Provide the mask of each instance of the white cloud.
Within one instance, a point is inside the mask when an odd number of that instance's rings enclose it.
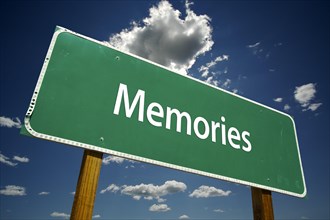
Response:
[[[249,48],[254,48],[260,45],[261,42],[257,42],[257,43],[249,45],[246,46]]]
[[[283,98],[279,97],[278,98],[274,98],[273,101],[278,102],[282,102],[283,100]]]
[[[311,101],[315,98],[316,90],[316,84],[311,83],[307,84],[295,88],[294,95],[296,101],[304,108],[303,111],[309,111],[307,110],[315,111],[323,104],[321,103],[311,103]]]
[[[157,186],[159,185],[147,184],[143,184],[132,186],[125,186],[127,185],[122,186],[122,188],[121,193],[127,195],[132,196],[132,198],[136,200],[140,200],[142,197],[147,200],[158,199],[156,200],[162,201],[160,197],[165,196],[169,194],[171,194],[185,191],[187,187],[186,184],[174,180],[170,181],[166,181],[163,185]]]
[[[226,79],[224,83],[223,82],[222,87],[227,88],[229,88],[230,83],[231,85],[231,80],[230,79]]]
[[[169,208],[167,204],[153,204],[149,209],[149,211],[156,212],[166,212],[171,210],[171,208]]]
[[[72,195],[75,195],[75,191],[69,193]]]
[[[0,116],[0,127],[7,127],[11,128],[13,127],[17,128],[21,128],[21,122],[19,118],[18,117],[14,118],[17,120],[15,121],[14,119],[8,118],[4,116]]]
[[[217,209],[213,210],[215,212],[221,213],[225,212],[221,209]]]
[[[65,219],[67,219],[71,216],[69,214],[57,212],[54,212],[49,215],[52,217],[57,217]]]
[[[157,201],[158,203],[162,203],[168,201],[166,199],[162,198],[158,198]]]
[[[100,191],[101,194],[105,194],[104,193],[109,191],[110,192],[116,193],[116,192],[120,190],[120,187],[114,184],[112,184],[110,185],[106,188]]]
[[[121,164],[125,161],[132,163],[137,163],[137,162],[130,160],[125,159],[120,157],[114,156],[110,156],[112,155],[108,156],[102,159],[102,163],[105,165],[109,165],[111,162],[114,163]]]
[[[189,197],[202,198],[216,197],[225,196],[230,196],[228,195],[232,192],[230,191],[224,191],[220,189],[213,187],[203,185],[196,189],[189,195]]]
[[[257,43],[245,46],[252,52],[252,54],[256,56],[260,59],[269,59],[270,55],[271,55],[271,51],[269,51],[261,47],[265,47],[263,46],[262,46],[261,42],[257,42]],[[270,71],[271,73],[273,69],[270,69]]]
[[[238,92],[238,89],[234,89],[231,91],[235,94],[239,93]]]
[[[6,188],[5,189],[1,189],[0,192],[0,194],[10,196],[24,196],[26,195],[26,191],[25,187],[18,186],[14,185],[8,185],[4,187]]]
[[[312,99],[315,97],[316,90],[315,88],[316,84],[310,83],[308,84],[297,87],[296,88],[294,92],[294,96],[297,102],[298,101],[302,106],[303,107],[307,107]]]
[[[188,215],[183,215],[178,218],[180,219],[190,219]]]
[[[103,157],[102,163],[106,165],[110,164],[112,162],[119,164],[123,163],[125,159],[120,157],[112,156],[108,156],[104,158]]]
[[[49,195],[51,193],[49,192],[42,192],[38,193],[38,195]]]
[[[9,158],[4,155],[0,152],[0,162],[5,164],[9,166],[15,166],[18,164],[11,161],[10,160]]]
[[[289,111],[291,109],[290,105],[286,104],[284,106],[284,110],[287,111]]]
[[[219,81],[214,79],[214,78],[215,77],[211,76],[210,77],[209,76],[205,82],[212,85],[217,86],[219,85]]]
[[[92,219],[101,218],[101,215],[97,214],[97,215],[92,216]]]
[[[186,0],[185,9],[185,17],[181,18],[181,12],[173,8],[171,4],[167,1],[160,1],[158,5],[149,9],[149,16],[143,19],[142,25],[139,25],[138,22],[132,22],[132,28],[122,30],[121,32],[110,37],[109,43],[114,46],[122,50],[130,52],[180,72],[185,75],[188,69],[194,64],[197,57],[211,50],[214,43],[212,39],[212,28],[210,24],[210,18],[206,15],[197,15],[190,8],[191,3]]]
[[[29,162],[29,158],[25,157],[14,156],[13,159],[13,160],[18,161],[22,163],[26,163]]]
[[[9,166],[15,166],[19,163],[16,163],[12,161],[6,156],[2,154],[1,153],[0,151],[0,162],[5,164]],[[29,158],[25,157],[14,156],[13,159],[15,161],[22,162],[20,163],[25,163],[29,162]]]
[[[233,82],[229,79],[225,79],[227,80],[222,81],[216,78],[218,77],[214,76],[210,76],[204,81],[207,83],[213,85],[217,87],[219,86],[224,89],[229,90],[230,88],[230,84]],[[236,90],[232,90],[237,93],[238,92],[237,88]]]
[[[321,103],[314,103],[309,105],[307,110],[315,111],[323,104]]]
[[[227,55],[222,55],[224,56],[219,56],[217,57],[212,61],[206,64],[205,66],[203,65],[197,70],[202,73],[202,77],[206,78],[207,76],[208,78],[209,73],[209,69],[214,66],[219,62],[223,61],[227,60],[225,61],[229,60],[229,56]],[[227,70],[228,69],[224,70],[227,71]]]

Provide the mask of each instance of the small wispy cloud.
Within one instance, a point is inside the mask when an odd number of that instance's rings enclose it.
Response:
[[[219,81],[215,79],[214,80],[214,76],[212,76],[208,77],[205,81],[207,83],[213,85],[217,87],[219,86]]]
[[[138,162],[126,159],[120,157],[114,156],[109,155],[102,159],[102,163],[105,165],[109,165],[111,163],[121,164],[126,161],[127,162],[132,163],[136,163]]]
[[[170,206],[169,208],[167,204],[153,204],[149,209],[149,211],[154,212],[166,212],[171,210]]]
[[[49,195],[51,193],[49,192],[43,192],[45,191],[38,193],[38,195]]]
[[[238,91],[237,89],[233,89],[231,90],[231,88],[232,80],[227,78],[223,80],[221,80],[217,77],[214,74],[213,76],[209,76],[206,80],[203,81],[211,85],[213,85],[217,87],[219,87],[228,91],[231,91],[234,93],[238,93]]]
[[[0,116],[0,127],[6,127],[10,128],[14,127],[17,128],[21,128],[21,122],[19,118],[17,117],[14,119],[9,118],[4,116]],[[16,118],[16,122],[15,120]]]
[[[310,104],[307,109],[303,109],[303,111],[312,110],[310,111],[315,111],[323,104],[321,103],[312,103],[314,104]]]
[[[11,196],[25,196],[26,194],[26,188],[21,186],[12,185],[9,185],[5,186],[5,188],[0,190],[0,194],[2,195]]]
[[[269,43],[265,43],[260,41],[259,42],[252,44],[246,46],[247,49],[252,52],[252,54],[259,58],[260,59],[264,60],[268,60],[270,57],[273,51],[274,47],[276,47],[275,45],[273,46],[269,46]],[[272,68],[269,68],[268,70],[269,72],[273,72],[276,70]]]
[[[273,101],[278,102],[282,102],[283,100],[283,98],[279,97],[278,98],[274,98]]]
[[[14,156],[13,159],[13,160],[23,163],[28,163],[30,161],[29,158],[25,157]]]
[[[69,219],[70,217],[70,215],[66,213],[58,212],[54,212],[49,215],[52,217],[58,218]]]
[[[104,194],[106,192],[111,192],[115,193],[120,190],[120,187],[114,184],[112,184],[110,185],[106,188],[100,191],[101,194]]]
[[[257,42],[257,43],[245,46],[248,48],[254,48],[259,46],[261,42]]]
[[[212,211],[219,213],[223,213],[225,211],[221,209],[216,209]]]
[[[203,185],[196,189],[189,195],[189,197],[196,198],[203,198],[216,197],[229,196],[231,193],[231,191],[224,191],[221,189],[216,189],[218,188]]]
[[[284,106],[284,110],[287,111],[289,111],[291,108],[289,104],[285,104]]]
[[[229,84],[230,85],[232,81],[230,79],[226,79],[222,85],[222,87],[227,88],[229,88]]]
[[[191,218],[187,215],[182,215],[178,218],[181,219],[189,219]]]
[[[105,166],[106,165],[110,164],[111,162],[119,164],[123,163],[125,159],[120,157],[112,156],[108,156],[104,158],[103,157],[102,162]]]
[[[256,42],[258,43],[247,45],[246,47],[255,55],[257,55],[264,52],[264,51],[261,47],[261,42]]]
[[[206,64],[201,66],[198,70],[202,75],[200,75],[204,78],[210,77],[209,76],[209,72],[210,68],[214,67],[217,63],[224,61],[228,61],[229,60],[229,56],[227,55],[217,56],[214,60],[210,61],[212,62],[206,63]]]
[[[13,167],[17,165],[18,164],[11,161],[10,160],[7,156],[3,155],[0,151],[0,163],[7,164],[5,165],[12,166]]]
[[[29,158],[25,157],[15,156],[14,155],[12,160],[11,159],[0,152],[0,163],[7,164],[5,165],[11,166],[13,167],[18,165],[18,163],[12,161],[16,161],[17,161],[21,163],[25,163],[29,162]]]
[[[98,214],[93,216],[92,215],[92,219],[102,218],[100,217],[102,216]]]

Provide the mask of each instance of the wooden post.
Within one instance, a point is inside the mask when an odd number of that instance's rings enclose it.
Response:
[[[102,159],[103,153],[90,150],[84,150],[84,153],[79,176],[78,180],[73,204],[70,219],[73,220],[91,220],[92,218],[94,204],[100,171],[102,163]]]
[[[252,199],[253,210],[254,220],[274,220],[273,206],[272,203],[272,196],[270,191],[257,188],[253,187],[251,187]]]

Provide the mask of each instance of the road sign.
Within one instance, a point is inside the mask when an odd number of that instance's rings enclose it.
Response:
[[[65,29],[58,27],[54,34],[33,95],[25,120],[25,133],[32,136],[136,160],[243,184],[300,197],[307,195],[294,123],[289,115],[255,102],[207,84],[188,76],[181,75],[157,64],[131,54],[122,52],[113,48],[104,42],[100,42]]]

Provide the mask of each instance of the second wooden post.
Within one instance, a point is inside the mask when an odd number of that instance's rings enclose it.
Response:
[[[252,198],[253,212],[254,220],[274,220],[273,208],[271,191],[253,187],[251,187]]]

